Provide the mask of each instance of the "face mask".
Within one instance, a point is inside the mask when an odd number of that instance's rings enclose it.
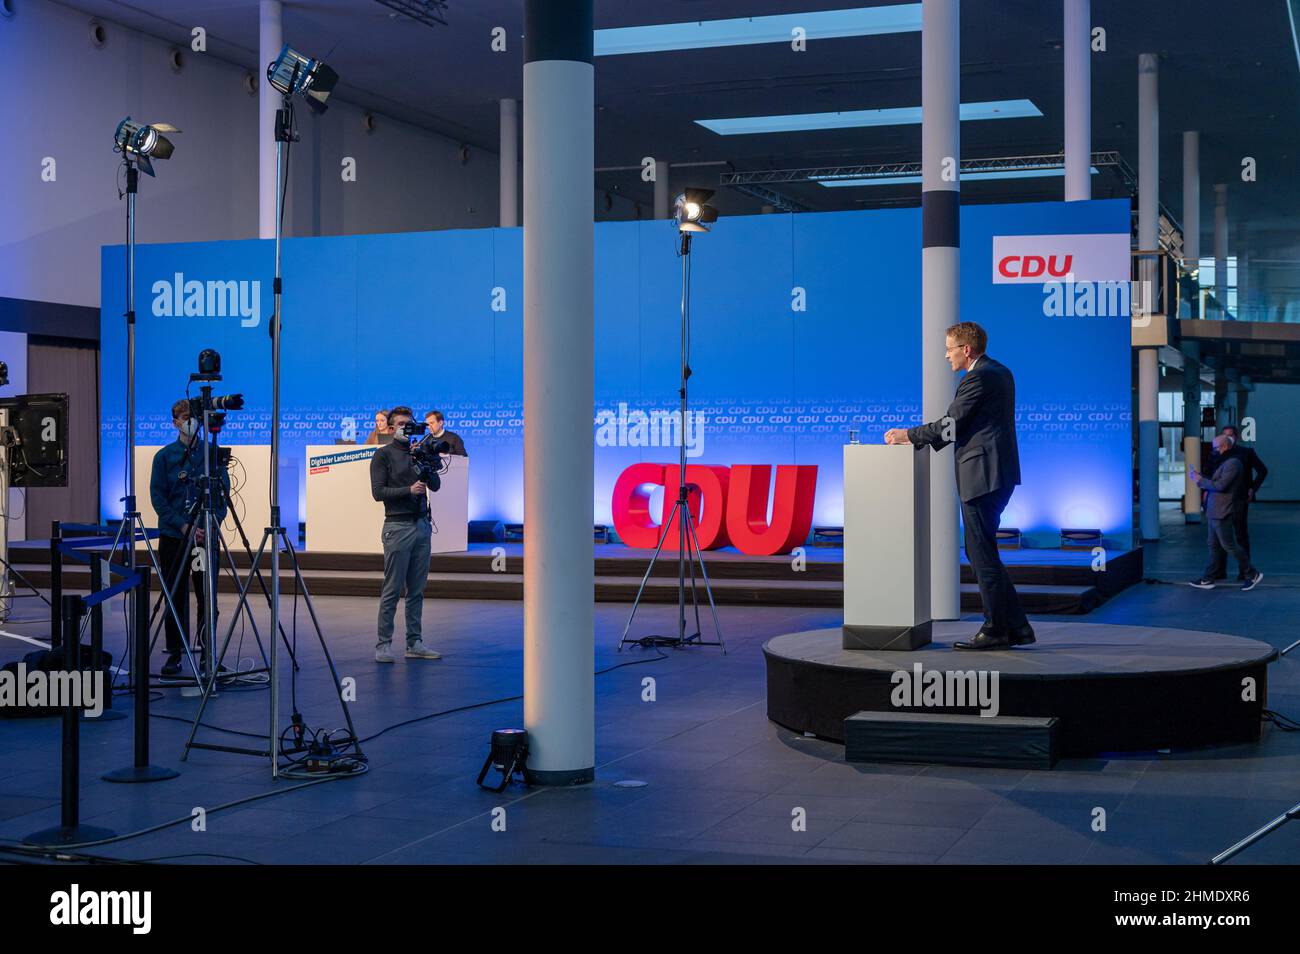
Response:
[[[190,418],[183,421],[179,428],[182,435],[189,437],[193,436],[197,430],[197,419]]]
[[[405,434],[402,426],[398,426],[395,430],[393,435],[395,440],[406,442],[409,437]]]

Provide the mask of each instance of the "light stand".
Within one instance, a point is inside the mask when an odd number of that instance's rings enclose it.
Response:
[[[126,340],[127,388],[124,513],[112,546],[114,553],[120,543],[125,547],[128,576],[133,575],[137,565],[136,540],[143,539],[149,560],[158,579],[165,578],[137,506],[134,489],[135,469],[135,339],[136,323],[135,300],[136,204],[139,170],[142,165],[152,176],[152,167],[147,154],[138,148],[147,143],[150,151],[158,140],[166,145],[165,154],[159,153],[161,159],[171,155],[171,144],[154,132],[152,141],[138,134],[154,127],[130,127],[125,138],[121,135],[130,118],[119,126],[115,139],[122,154],[126,175],[127,223],[126,280]],[[142,783],[172,779],[180,774],[174,770],[152,765],[136,766],[117,771],[113,780]],[[136,625],[135,613],[144,611],[134,599],[127,599],[128,656],[132,640],[142,638]],[[183,632],[184,628],[170,595],[164,586],[166,605]],[[130,678],[148,680],[148,672],[138,672],[133,670]],[[192,669],[198,674],[187,646],[185,651]],[[158,128],[176,131],[159,123]]]
[[[320,86],[318,94],[310,91],[311,78],[323,75],[323,64],[297,56],[286,46],[279,59],[268,68],[268,79],[284,96],[276,117],[276,195],[273,312],[269,328],[272,356],[272,416],[270,470],[270,525],[265,530],[245,581],[241,584],[236,609],[217,658],[224,657],[240,614],[246,607],[252,581],[258,575],[263,554],[270,546],[271,616],[274,627],[280,627],[280,574],[281,548],[290,556],[297,592],[301,592],[323,654],[328,665],[349,733],[337,743],[355,749],[355,759],[364,759],[336,667],[330,653],[299,566],[296,551],[283,526],[279,502],[278,479],[280,410],[282,265],[283,201],[287,190],[287,147],[298,138],[294,114],[293,94],[303,92],[323,110],[322,92],[326,97],[333,82]],[[194,741],[208,701],[216,686],[215,670],[210,676],[182,756],[184,762],[192,748],[238,753],[269,758],[272,780],[280,776],[279,759],[282,743],[279,725],[279,691],[277,640],[270,638],[270,706],[267,745],[264,750],[205,743]],[[295,747],[284,752],[306,751],[303,739],[304,723],[297,709],[295,693],[291,727],[295,735]]]
[[[662,534],[638,590],[626,625],[617,647],[620,652],[626,643],[632,642],[647,648],[654,646],[685,647],[689,645],[718,646],[726,653],[725,644],[718,620],[716,607],[698,539],[695,519],[689,504],[690,489],[686,477],[686,433],[688,409],[688,382],[692,372],[689,362],[690,334],[690,259],[692,232],[707,230],[705,224],[716,219],[716,211],[703,204],[712,193],[705,190],[689,190],[677,201],[682,266],[680,387],[679,461],[677,497],[666,523],[670,526],[674,516],[678,523],[678,626],[676,635],[654,635],[629,640],[628,633],[667,537],[666,533]],[[717,641],[703,641],[696,571],[697,562],[711,611]],[[686,602],[688,566],[690,574],[690,593],[696,630],[688,636]]]
[[[1275,830],[1281,827],[1288,821],[1300,821],[1300,804],[1297,804],[1272,820],[1255,832],[1216,855],[1211,859],[1210,864],[1219,866]]]

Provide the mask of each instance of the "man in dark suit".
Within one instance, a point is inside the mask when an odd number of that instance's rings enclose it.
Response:
[[[1214,439],[1213,448],[1219,462],[1212,476],[1201,475],[1194,467],[1189,473],[1191,480],[1208,493],[1206,508],[1210,561],[1204,574],[1190,585],[1202,589],[1214,589],[1217,580],[1225,577],[1227,556],[1230,554],[1237,559],[1243,591],[1251,591],[1264,577],[1252,564],[1248,550],[1237,540],[1234,517],[1239,503],[1244,498],[1239,488],[1245,482],[1246,476],[1242,459],[1232,452],[1234,441],[1223,432]]]
[[[946,329],[946,356],[954,371],[966,371],[944,419],[908,429],[892,429],[885,434],[886,443],[941,449],[951,443],[955,444],[956,483],[960,495],[966,554],[977,578],[986,620],[977,634],[969,640],[956,642],[954,648],[964,650],[1004,649],[1035,642],[1035,635],[1019,603],[1018,596],[998,552],[996,536],[1001,516],[1021,476],[1015,430],[1015,384],[1010,370],[986,354],[987,333],[975,322],[961,322]]]

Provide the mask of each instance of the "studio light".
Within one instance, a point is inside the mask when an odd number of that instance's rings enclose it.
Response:
[[[174,143],[161,133],[180,133],[179,129],[167,123],[145,124],[132,121],[131,117],[127,115],[117,126],[114,137],[116,150],[122,153],[128,162],[134,163],[148,175],[154,176],[151,159],[169,160],[174,151]]]
[[[309,107],[316,113],[324,113],[327,108],[326,101],[331,94],[339,79],[337,72],[319,60],[310,58],[299,53],[286,44],[275,61],[267,67],[267,77],[272,86],[287,98],[298,93],[303,93]]]
[[[708,232],[710,225],[718,219],[718,210],[707,204],[715,190],[691,188],[678,195],[675,201],[674,212],[680,232]]]
[[[489,753],[481,769],[476,781],[480,787],[494,792],[502,792],[516,775],[524,772],[529,746],[528,732],[521,728],[503,728],[492,731]],[[500,784],[496,788],[483,783],[490,769],[500,773]]]

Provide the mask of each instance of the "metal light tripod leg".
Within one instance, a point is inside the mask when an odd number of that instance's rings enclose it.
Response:
[[[644,575],[633,603],[631,611],[623,633],[618,644],[617,651],[621,652],[623,646],[628,640],[628,633],[642,598],[646,585],[664,545],[666,534],[662,534]],[[671,524],[672,515],[676,514],[678,504],[675,504],[669,518]]]
[[[699,564],[709,602],[711,612],[719,645],[722,649],[723,653],[726,654],[725,642],[718,619],[715,602],[702,553],[699,545],[696,528],[693,520],[689,523],[689,527],[695,550],[699,558]],[[696,604],[697,614],[697,629],[699,629],[698,612],[698,600]]]
[[[1211,858],[1210,864],[1218,865],[1225,862],[1291,820],[1300,821],[1300,804],[1297,804],[1250,835]]]
[[[191,748],[196,747],[195,738],[208,702],[215,689],[216,673],[215,668],[205,686],[198,710],[185,745],[181,760],[186,762]],[[235,613],[222,643],[221,653],[223,657],[233,634],[234,628],[247,598],[248,588],[252,580],[251,574],[240,586],[238,601]],[[254,560],[259,563],[268,542],[272,537],[272,530],[266,529]],[[269,739],[267,754],[275,761],[276,740]]]

